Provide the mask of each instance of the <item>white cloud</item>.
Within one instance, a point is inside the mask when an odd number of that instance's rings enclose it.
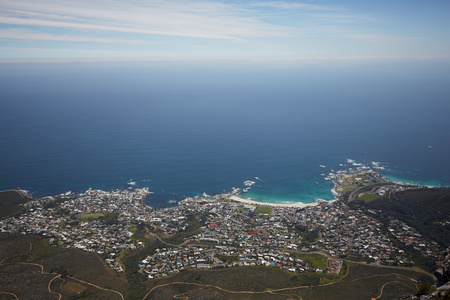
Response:
[[[242,10],[229,5],[211,2],[165,1],[146,1],[140,0],[128,2],[108,1],[89,1],[85,0],[73,1],[64,1],[44,0],[40,1],[28,0],[2,0],[0,4],[0,23],[18,25],[50,27],[89,30],[162,35],[220,39],[241,39],[249,37],[270,37],[289,36],[287,27],[265,23],[254,18],[244,15]]]
[[[0,29],[0,39],[12,39],[29,40],[52,41],[79,42],[86,42],[107,43],[130,44],[140,44],[147,43],[141,40],[129,39],[105,38],[91,37],[72,35],[58,35],[33,31],[25,29],[19,28],[6,28]]]
[[[395,28],[396,23],[383,18],[383,13],[352,9],[338,5],[322,5],[315,1],[267,0],[98,0],[0,0],[0,37],[2,46],[36,47],[42,49],[56,49],[65,48],[74,56],[84,56],[93,51],[116,50],[118,54],[133,50],[146,56],[201,55],[205,56],[224,55],[254,55],[308,56],[323,55],[327,56],[382,55],[444,53],[439,46],[442,42],[422,43],[420,37],[414,40],[415,32],[410,32],[408,37]],[[5,48],[3,56],[13,57],[16,53],[7,53]],[[110,45],[98,45],[106,42]],[[29,56],[35,55],[31,50]],[[59,44],[53,42],[67,42]]]

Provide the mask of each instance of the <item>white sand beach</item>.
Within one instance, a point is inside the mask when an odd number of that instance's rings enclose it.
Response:
[[[318,202],[305,204],[300,202],[296,203],[272,203],[258,202],[253,200],[241,198],[241,197],[235,195],[231,195],[233,196],[229,196],[230,200],[247,204],[256,205],[268,206],[272,207],[276,207],[297,208],[301,208],[315,206],[319,204]]]

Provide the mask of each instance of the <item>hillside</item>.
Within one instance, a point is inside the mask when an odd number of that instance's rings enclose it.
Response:
[[[0,218],[3,218],[12,214],[19,212],[22,208],[21,204],[25,203],[31,200],[31,198],[21,191],[17,190],[10,190],[8,191],[0,191]]]
[[[111,288],[125,294],[127,286],[125,278],[107,267],[100,257],[80,250],[55,247],[49,245],[48,240],[35,235],[21,235],[0,233],[0,282],[2,282],[0,291],[15,293],[20,300],[33,299],[58,299],[58,294],[62,295],[63,299],[71,299],[75,297],[79,299],[119,299],[116,292],[105,291],[87,284],[80,283],[77,279],[89,282],[104,288]],[[48,284],[52,290],[52,295],[47,291]],[[4,298],[0,295],[0,299],[12,299],[12,297]]]
[[[175,297],[189,299],[287,299],[291,298],[314,299],[351,299],[372,298],[382,294],[381,299],[392,299],[405,294],[417,292],[416,281],[430,281],[429,277],[421,273],[412,271],[368,266],[348,263],[339,276],[316,273],[293,273],[278,269],[263,267],[245,267],[206,271],[198,270],[184,271],[174,276],[157,280],[146,280],[142,276],[142,281],[130,284],[124,275],[108,269],[97,255],[73,249],[56,248],[49,246],[47,239],[32,235],[22,235],[0,234],[0,280],[2,284],[1,292],[10,292],[15,294],[21,299],[58,299],[59,294],[65,299],[123,299],[157,299],[171,299]],[[140,293],[133,293],[136,288],[140,289]],[[50,285],[52,293],[47,292]]]
[[[356,201],[357,204],[372,210],[379,210],[384,213],[376,215],[377,218],[384,218],[388,216],[398,219],[415,228],[424,235],[430,238],[442,246],[446,248],[450,246],[450,216],[449,212],[450,206],[450,188],[438,188],[434,189],[428,188],[427,189],[409,190],[404,191],[393,194],[389,194],[369,202],[361,201]]]
[[[423,189],[408,190],[396,193],[395,196],[396,200],[413,204],[421,206],[433,208],[450,216],[450,188],[421,188]]]

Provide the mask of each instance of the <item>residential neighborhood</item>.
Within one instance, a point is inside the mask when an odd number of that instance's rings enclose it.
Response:
[[[375,216],[380,212],[373,210],[365,210],[341,201],[321,202],[317,205],[308,207],[271,207],[262,214],[256,205],[231,201],[225,194],[212,198],[187,198],[176,206],[159,209],[153,209],[143,203],[149,193],[148,189],[118,190],[110,192],[90,189],[82,194],[67,194],[33,200],[25,204],[23,212],[15,216],[0,221],[0,232],[28,234],[38,234],[49,238],[49,243],[57,247],[76,248],[100,255],[109,267],[119,272],[125,271],[120,259],[125,252],[144,247],[145,243],[134,236],[138,226],[148,234],[159,238],[167,246],[156,249],[154,254],[142,258],[136,268],[150,278],[166,277],[188,268],[207,269],[228,268],[242,266],[264,266],[283,269],[293,272],[318,272],[338,275],[345,259],[364,261],[368,263],[401,266],[414,266],[415,262],[409,259],[400,245],[408,245],[428,257],[433,257],[439,265],[443,251],[437,244],[423,236],[415,229],[396,219],[390,219],[387,230],[383,230],[383,225]],[[192,215],[199,220],[200,227],[193,234],[188,236],[178,245],[165,243],[163,237],[190,231]],[[319,253],[329,257],[328,266],[322,269],[313,267],[300,256],[305,253]]]

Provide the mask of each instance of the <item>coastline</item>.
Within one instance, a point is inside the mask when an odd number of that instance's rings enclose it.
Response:
[[[1,190],[0,192],[15,192],[21,196],[21,197],[26,198],[30,200],[33,200],[32,195],[29,194],[28,191],[20,189],[8,189],[6,190]]]
[[[382,174],[371,169],[369,165],[358,166],[358,168],[350,168],[346,170],[332,170],[327,174],[320,174],[327,177],[323,178],[334,185],[330,190],[334,198],[330,199],[318,197],[313,202],[307,203],[301,202],[301,197],[291,197],[290,201],[283,201],[283,199],[274,199],[270,197],[259,196],[258,200],[254,200],[250,198],[245,198],[247,190],[254,182],[249,180],[245,182],[244,193],[241,193],[241,189],[235,187],[231,193],[208,196],[205,192],[202,199],[209,197],[218,199],[224,197],[234,202],[257,206],[263,206],[277,208],[301,208],[312,207],[327,203],[331,203],[338,200],[344,192],[343,187],[345,178],[361,174],[375,174],[375,177],[383,182],[388,182],[401,185],[410,186],[420,186],[433,188],[438,187],[446,187],[440,184],[438,185],[427,185],[408,182],[400,178]],[[153,198],[147,199],[142,200],[148,207],[168,207],[174,205],[169,205],[166,201],[158,199],[154,200]],[[34,194],[26,190],[17,188],[8,190],[13,191],[31,200]],[[181,201],[191,198],[189,197],[184,199],[167,201],[171,204],[175,204]],[[149,192],[147,188],[136,188],[146,190],[148,194],[154,194],[153,192]],[[199,195],[192,198],[199,200],[202,196]],[[59,195],[66,195],[71,192],[64,192]],[[293,199],[298,199],[298,202],[294,202]],[[157,202],[158,200],[162,203]]]
[[[449,186],[444,185],[438,180],[417,180],[400,178],[394,175],[383,175],[387,180],[393,183],[405,185],[416,185],[423,186],[431,188],[447,187]]]
[[[328,201],[324,200],[319,200],[313,203],[307,203],[307,204],[299,202],[297,203],[271,203],[259,202],[252,200],[242,198],[236,195],[233,195],[229,197],[230,200],[246,204],[255,205],[274,207],[283,208],[300,208],[311,207],[319,205],[321,201],[326,202],[335,201],[333,200]]]

